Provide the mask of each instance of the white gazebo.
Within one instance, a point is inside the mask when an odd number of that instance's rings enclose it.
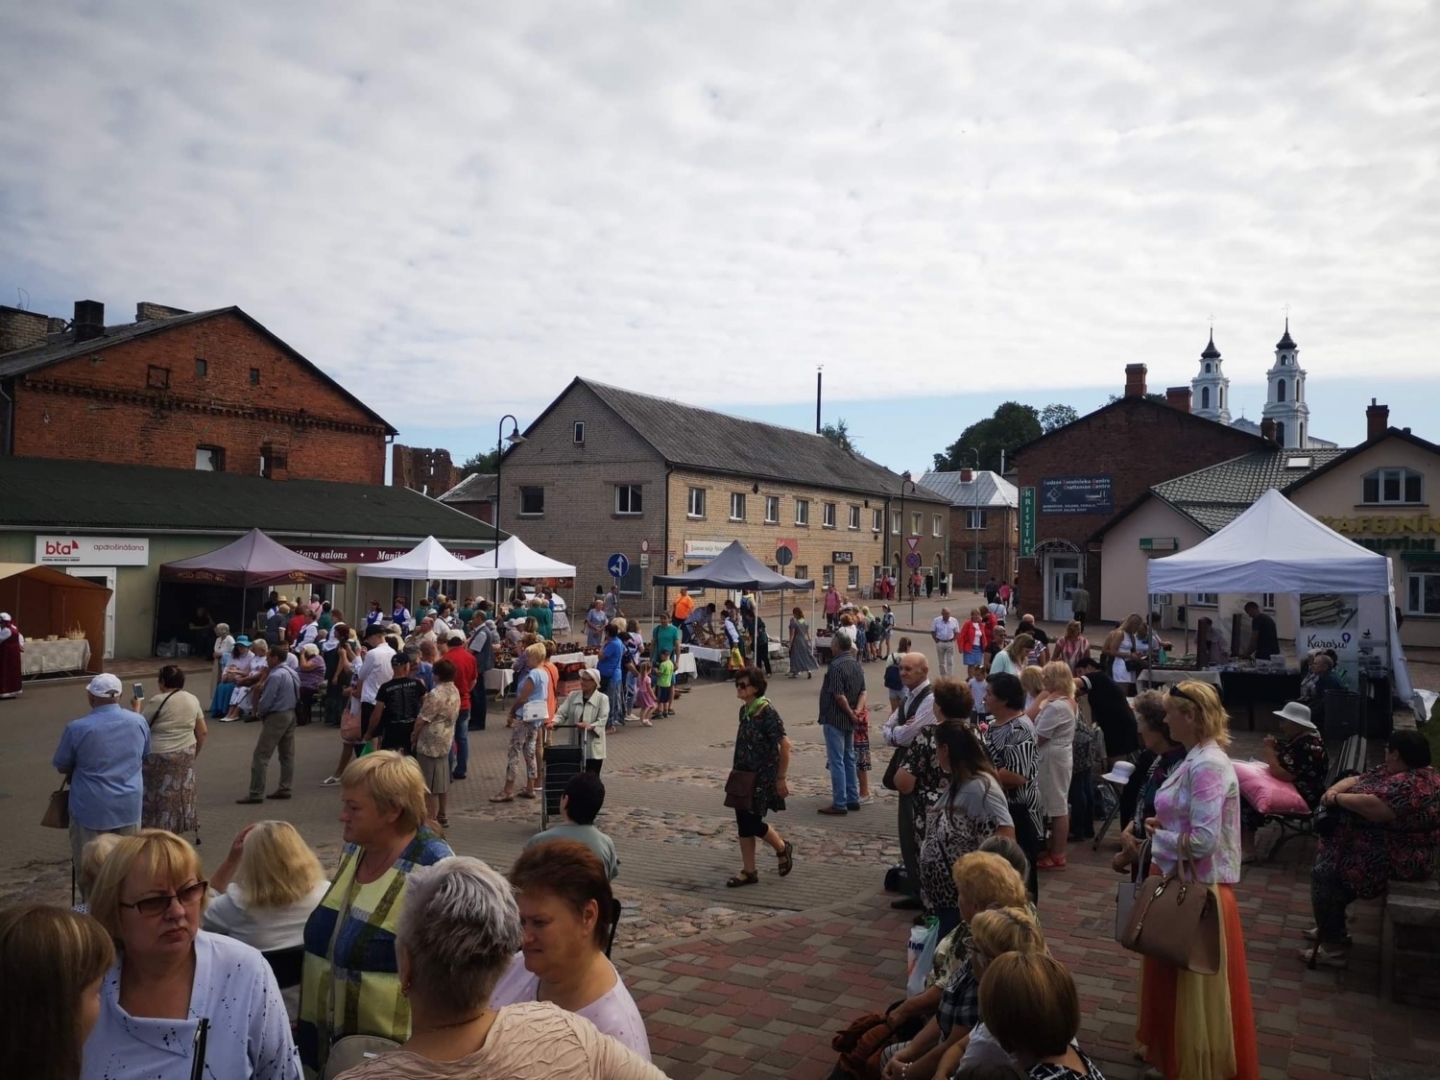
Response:
[[[511,536],[494,549],[466,560],[466,564],[478,572],[471,576],[484,580],[506,579],[519,580],[542,578],[559,578],[574,579],[577,575],[577,568],[536,552],[516,536]]]
[[[455,556],[441,545],[433,536],[429,536],[412,550],[392,560],[358,566],[356,576],[426,581],[437,580],[474,580],[485,576],[476,566]]]

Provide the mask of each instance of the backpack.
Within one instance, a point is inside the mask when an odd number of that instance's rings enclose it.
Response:
[[[883,681],[887,690],[898,692],[902,690],[902,685],[900,678],[899,660],[898,655],[885,667]]]

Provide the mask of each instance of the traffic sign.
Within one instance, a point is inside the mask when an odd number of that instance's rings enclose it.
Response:
[[[641,568],[648,568],[650,564],[650,556],[648,552],[642,552],[639,559],[639,564]]]
[[[607,561],[607,570],[613,578],[623,578],[628,572],[629,566],[629,562],[626,556],[621,553],[616,553],[611,555]]]
[[[643,556],[649,553],[649,544],[648,539],[642,539],[640,543],[640,551]]]
[[[906,541],[910,551],[916,552],[921,542],[921,536],[907,536]]]
[[[912,569],[918,569],[922,561],[920,554],[913,552],[906,557],[906,565]]]
[[[776,563],[781,566],[788,566],[793,562],[794,554],[790,547],[786,546],[778,546],[776,552]]]

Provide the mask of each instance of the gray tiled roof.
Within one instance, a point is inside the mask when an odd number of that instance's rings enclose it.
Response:
[[[933,471],[925,473],[921,480],[923,485],[947,499],[953,507],[1018,507],[1018,489],[994,471],[982,471],[973,473],[973,479],[968,483],[962,482],[960,471]]]
[[[1267,490],[1286,487],[1300,480],[1346,451],[1333,449],[1280,449],[1251,453],[1151,487],[1153,494],[1212,534],[1228,524],[1248,508]]]
[[[620,416],[669,463],[707,472],[777,480],[870,495],[900,497],[902,476],[815,433],[746,419],[577,378],[576,382],[584,385]],[[948,504],[947,498],[918,485],[914,491],[906,490],[905,497]]]
[[[0,529],[175,529],[243,533],[255,527],[276,535],[346,536],[420,540],[431,534],[441,541],[460,541],[472,546],[489,543],[496,534],[491,526],[412,490],[401,487],[300,480],[277,481],[254,475],[23,457],[0,457]]]
[[[442,503],[466,502],[477,502],[495,499],[497,483],[497,474],[474,473],[467,476],[452,488],[437,497]]]

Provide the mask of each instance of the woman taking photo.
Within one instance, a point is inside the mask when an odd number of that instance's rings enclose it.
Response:
[[[789,622],[789,636],[788,647],[790,666],[789,678],[797,678],[799,673],[805,672],[807,679],[813,678],[813,672],[819,668],[808,624],[800,607],[796,606],[792,610],[792,616]]]
[[[454,854],[446,843],[425,826],[425,787],[418,763],[396,751],[375,751],[349,764],[341,779],[341,814],[344,844],[333,884],[305,924],[305,952],[298,1039],[306,1069],[322,1072],[332,1044],[345,1035],[360,1034],[403,1041],[410,1033],[409,1003],[402,992],[395,951],[395,933],[411,872]]]
[[[997,651],[991,662],[990,674],[1009,674],[1017,676],[1026,665],[1028,655],[1035,641],[1029,634],[1018,634],[1008,645]],[[997,631],[995,638],[997,642],[1003,640],[1003,635]]]
[[[746,778],[737,782],[753,789],[753,794],[737,796],[735,810],[742,862],[742,871],[726,881],[727,888],[757,884],[756,841],[763,841],[777,853],[779,877],[787,876],[793,868],[794,847],[763,819],[770,810],[783,811],[789,791],[787,777],[791,754],[791,745],[778,712],[764,695],[768,685],[764,675],[757,667],[741,669],[734,679],[736,694],[741,703],[734,749],[731,779]]]
[[[411,1009],[413,1033],[401,1049],[367,1061],[341,1074],[341,1080],[488,1080],[497,1076],[518,1080],[664,1080],[664,1074],[617,1041],[601,1035],[593,1025],[553,1003],[542,1001],[498,1007],[493,993],[522,940],[522,918],[509,884],[489,866],[473,858],[455,857],[414,873],[398,933],[399,980]]]
[[[1142,957],[1139,1018],[1136,1041],[1147,1063],[1175,1080],[1259,1076],[1258,1052],[1241,924],[1233,890],[1240,873],[1240,805],[1238,780],[1224,748],[1229,743],[1228,718],[1215,688],[1195,679],[1174,684],[1165,696],[1166,718],[1173,738],[1186,748],[1186,757],[1156,792],[1155,814],[1142,823],[1152,844],[1152,876],[1174,872],[1186,848],[1199,880],[1210,890],[1219,908],[1224,968],[1214,976],[1197,974],[1149,957]]]
[[[1042,668],[1043,687],[1034,729],[1039,750],[1037,781],[1044,813],[1052,823],[1047,853],[1039,858],[1037,865],[1039,870],[1064,870],[1067,865],[1066,847],[1069,834],[1069,792],[1073,769],[1073,745],[1077,713],[1073,677],[1068,664],[1057,660]]]
[[[8,1075],[34,1080],[80,1080],[82,1047],[99,1018],[101,981],[114,962],[114,947],[108,932],[92,917],[49,905],[26,903],[0,909],[0,983],[0,1013],[6,1020],[0,1027],[0,1059]]]
[[[196,851],[179,836],[159,830],[146,830],[121,840],[103,866],[91,897],[91,912],[117,943],[118,958],[102,981],[100,1016],[84,1047],[82,1077],[92,1080],[134,1076],[182,1080],[196,1074],[195,1051],[203,1044],[205,1055],[202,1076],[299,1080],[300,1069],[286,1012],[274,974],[256,949],[200,929],[208,888]],[[196,1043],[201,1019],[209,1023],[206,1038]]]
[[[154,701],[145,703],[142,712],[150,728],[150,752],[144,759],[142,771],[144,793],[141,827],[166,830],[175,833],[198,832],[198,815],[196,804],[195,762],[208,734],[204,712],[197,698],[183,689],[186,675],[177,665],[167,665],[159,671],[160,693]]]
[[[508,879],[517,896],[522,930],[521,950],[514,956],[491,997],[492,1007],[545,1000],[584,1018],[645,1060],[650,1060],[650,1048],[641,1015],[617,970],[605,954],[614,903],[607,868],[597,855],[582,842],[554,838],[527,849],[512,867]]]
[[[1144,632],[1144,621],[1138,613],[1131,613],[1119,627],[1108,635],[1102,647],[1102,660],[1109,657],[1111,679],[1130,696],[1135,694],[1135,671],[1141,665],[1149,649],[1149,638]]]

